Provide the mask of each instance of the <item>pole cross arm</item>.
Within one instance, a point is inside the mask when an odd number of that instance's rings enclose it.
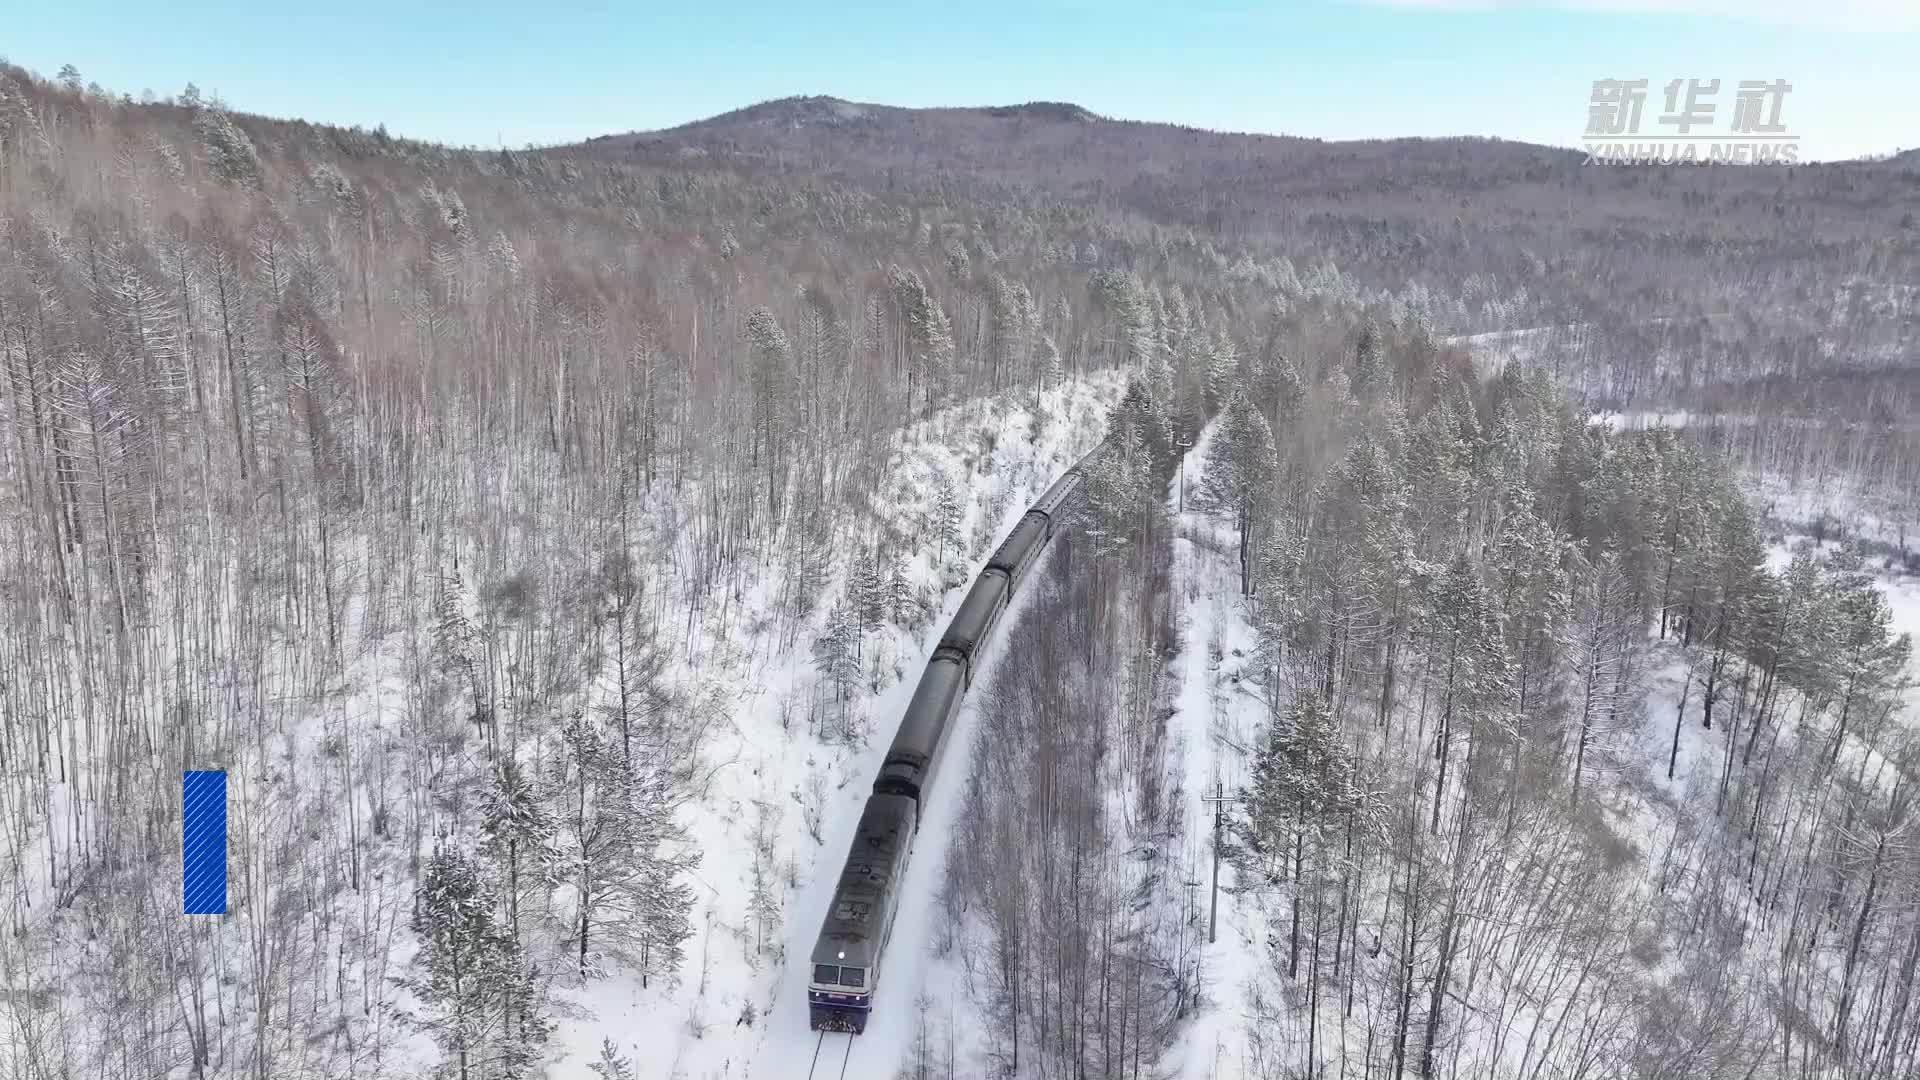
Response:
[[[1212,881],[1209,917],[1209,944],[1217,941],[1217,907],[1221,841],[1221,831],[1224,826],[1226,804],[1247,801],[1249,797],[1244,794],[1226,795],[1223,781],[1216,780],[1215,794],[1202,796],[1203,803],[1213,804],[1215,808]]]

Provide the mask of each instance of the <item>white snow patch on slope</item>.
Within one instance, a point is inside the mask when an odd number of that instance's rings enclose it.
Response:
[[[1188,839],[1185,849],[1196,853],[1201,864],[1187,868],[1188,880],[1202,883],[1194,889],[1193,933],[1207,935],[1212,891],[1214,813],[1200,798],[1222,788],[1230,795],[1250,783],[1251,755],[1264,722],[1265,705],[1240,675],[1255,653],[1256,639],[1240,596],[1235,536],[1231,527],[1192,506],[1217,424],[1209,424],[1188,454],[1168,507],[1175,519],[1174,580],[1181,612],[1180,693],[1177,718],[1186,776]],[[1200,1008],[1166,1062],[1175,1076],[1203,1080],[1251,1075],[1244,1023],[1249,998],[1266,975],[1267,927],[1257,901],[1230,891],[1235,884],[1232,864],[1221,863],[1216,940],[1200,953]],[[1177,486],[1185,482],[1185,500]]]

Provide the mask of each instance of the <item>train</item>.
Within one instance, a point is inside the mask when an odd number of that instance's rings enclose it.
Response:
[[[1060,526],[1083,485],[1086,469],[1104,444],[1065,471],[1023,515],[988,560],[934,649],[888,750],[860,818],[811,958],[813,969],[807,986],[811,1029],[863,1033],[872,1008],[912,846],[945,749],[948,730],[974,674],[974,661],[989,640],[1012,598]]]

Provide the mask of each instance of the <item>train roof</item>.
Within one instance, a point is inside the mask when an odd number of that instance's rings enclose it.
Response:
[[[940,641],[940,646],[959,650],[970,654],[975,647],[979,645],[982,632],[988,625],[996,607],[1004,600],[1008,583],[1005,571],[995,567],[987,567],[977,577]]]
[[[1052,484],[1033,505],[1034,509],[1052,516],[1058,513],[1079,487],[1083,480],[1080,463],[1076,463]]]
[[[987,567],[1005,570],[1017,567],[1025,556],[1039,543],[1044,543],[1046,526],[1044,516],[1030,509],[1013,528],[988,561]]]
[[[948,656],[936,656],[927,666],[902,718],[885,760],[893,761],[909,755],[923,765],[938,752],[946,726],[954,714],[964,690],[965,675],[961,662]]]
[[[872,967],[882,934],[886,896],[897,884],[895,878],[912,831],[913,799],[902,796],[876,794],[867,800],[812,958],[812,963]]]

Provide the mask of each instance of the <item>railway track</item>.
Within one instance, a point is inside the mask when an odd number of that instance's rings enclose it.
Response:
[[[854,1038],[851,1032],[844,1033],[821,1031],[818,1039],[808,1075],[808,1080],[845,1080],[847,1066],[849,1061]],[[829,1035],[844,1037],[846,1041],[838,1073],[820,1072],[822,1052],[825,1042]],[[831,1069],[831,1053],[828,1052],[826,1066]]]

